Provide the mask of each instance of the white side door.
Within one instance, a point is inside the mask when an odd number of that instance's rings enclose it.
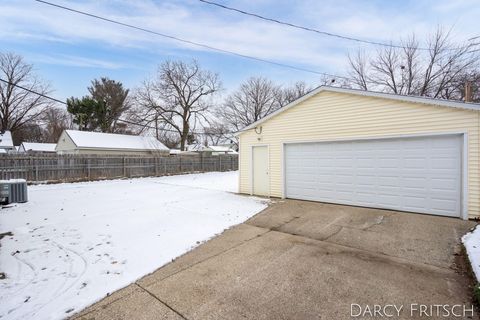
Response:
[[[252,193],[256,195],[269,196],[269,172],[268,163],[269,159],[268,154],[268,146],[252,146],[252,158],[253,162],[252,171],[252,184],[253,188]]]

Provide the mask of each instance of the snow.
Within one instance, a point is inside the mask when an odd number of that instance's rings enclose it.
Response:
[[[6,273],[7,278],[0,281],[0,319],[59,319],[69,316],[111,293],[131,283],[228,228],[244,221],[266,207],[267,200],[231,193],[237,191],[238,172],[219,172],[165,177],[34,186],[29,187],[29,202],[0,210],[0,233],[12,232],[12,236],[6,236],[0,240],[0,271]]]
[[[18,179],[14,179],[0,180],[0,183],[26,183],[26,180],[24,179],[20,179],[20,178]],[[1,226],[0,229],[1,231]]]
[[[55,152],[56,144],[57,143],[39,143],[23,142],[20,147],[21,152],[32,151],[52,152]]]
[[[160,183],[165,184],[169,184],[183,186],[191,186],[191,187],[208,189],[231,192],[234,193],[238,192],[238,187],[239,181],[238,174],[229,173],[230,175],[229,179],[223,179],[218,177],[226,174],[224,173],[210,172],[212,173],[182,175],[162,177]]]
[[[480,228],[477,226],[473,231],[468,233],[462,237],[462,241],[464,245],[472,267],[478,282],[480,282]]]
[[[0,148],[10,149],[14,149],[14,147],[11,132],[7,130],[6,132],[0,133]]]
[[[117,149],[153,150],[170,150],[154,137],[129,135],[105,133],[70,130],[66,130],[66,132],[78,148],[94,148]]]
[[[212,145],[208,147],[210,148],[210,149],[214,151],[225,152],[233,152],[234,150],[226,146],[216,146]]]

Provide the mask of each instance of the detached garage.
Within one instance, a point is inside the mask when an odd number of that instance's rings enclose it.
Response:
[[[334,203],[455,217],[466,219],[480,217],[480,183],[479,178],[480,154],[480,105],[476,104],[337,88],[323,86],[272,114],[247,127],[238,134],[240,150],[240,192],[248,194]]]

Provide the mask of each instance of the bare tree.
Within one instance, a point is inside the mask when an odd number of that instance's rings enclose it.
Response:
[[[39,124],[35,122],[29,122],[20,127],[15,130],[15,134],[12,136],[14,145],[19,145],[23,142],[37,142],[42,143],[47,142],[45,136],[46,138],[46,132],[44,128]]]
[[[462,99],[458,94],[453,95],[454,90],[460,76],[465,74],[477,67],[478,53],[475,49],[476,44],[470,42],[459,46],[450,41],[450,33],[439,28],[429,39],[427,43],[427,50],[421,50],[419,44],[414,35],[402,43],[401,47],[382,47],[371,57],[367,56],[364,51],[359,51],[354,54],[349,55],[350,67],[350,75],[356,87],[366,90],[374,90],[406,95],[416,95],[437,98]]]
[[[235,130],[239,130],[277,110],[282,106],[282,95],[281,88],[268,79],[261,77],[252,77],[242,84],[239,89],[228,96],[222,106],[218,111],[218,116],[230,127]]]
[[[303,96],[313,89],[304,82],[297,82],[290,86],[282,87],[263,77],[253,77],[248,79],[234,92],[227,97],[222,106],[218,109],[217,114],[218,118],[226,124],[229,129],[237,131],[266,116],[271,113]]]
[[[21,56],[13,53],[0,53],[0,78],[4,81],[0,81],[0,131],[10,130],[15,138],[15,132],[28,124],[32,124],[40,118],[44,109],[52,104],[51,100],[43,96],[49,94],[49,87],[36,76],[33,70],[33,66],[25,62]],[[41,93],[40,94],[32,93],[34,92]]]
[[[462,74],[457,77],[454,82],[453,87],[450,91],[446,92],[446,98],[450,100],[452,96],[456,99],[465,100],[465,88],[468,81],[472,87],[472,91],[471,102],[480,103],[480,70],[475,70],[468,73]]]
[[[308,85],[304,82],[300,81],[295,83],[291,86],[285,88],[281,90],[281,105],[284,106],[296,100],[311,91],[313,88]]]
[[[227,141],[233,143],[231,144],[236,144],[236,139],[233,138],[230,130],[227,125],[219,121],[210,121],[210,125],[208,127],[204,127],[203,132],[204,141],[203,141],[205,145],[217,145],[223,143]]]
[[[157,138],[157,139],[170,149],[177,149],[180,143],[180,139],[179,135],[173,132],[167,131],[161,130],[163,131],[159,131]]]
[[[145,81],[136,94],[137,107],[135,110],[134,121],[147,125],[154,125],[157,129],[157,138],[162,130],[172,130],[178,133],[180,140],[180,149],[184,151],[188,139],[192,136],[192,132],[198,122],[208,122],[206,115],[211,104],[209,100],[213,95],[221,89],[221,83],[218,74],[202,69],[196,61],[189,63],[178,61],[167,61],[160,66],[156,76],[153,80]]]
[[[56,107],[53,107],[46,109],[42,116],[42,119],[44,123],[45,130],[44,134],[44,138],[45,142],[56,143],[64,130],[72,127],[72,120],[68,113],[65,109]]]

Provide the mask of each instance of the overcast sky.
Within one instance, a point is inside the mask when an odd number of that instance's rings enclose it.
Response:
[[[55,91],[51,94],[61,99],[87,94],[86,88],[92,79],[104,76],[121,81],[128,87],[133,88],[155,72],[158,65],[166,59],[198,60],[203,67],[219,73],[227,93],[248,77],[262,75],[284,84],[302,80],[314,85],[319,83],[320,76],[313,74],[258,62],[189,45],[69,12],[30,0],[0,0],[0,27],[1,51],[10,51],[23,55],[27,61],[34,64],[38,74],[50,83]],[[347,72],[347,53],[359,47],[359,43],[347,41],[289,28],[211,6],[195,0],[164,1],[160,0],[130,1],[108,0],[69,1],[51,0],[52,2],[163,33],[219,48],[312,70],[343,75]],[[422,40],[439,25],[452,30],[453,36],[460,42],[479,35],[480,4],[478,0],[443,0],[391,1],[327,0],[283,1],[279,0],[233,1],[214,0],[220,3],[266,16],[325,31],[374,41],[395,42],[413,32]],[[375,50],[371,45],[361,45],[366,50]]]

